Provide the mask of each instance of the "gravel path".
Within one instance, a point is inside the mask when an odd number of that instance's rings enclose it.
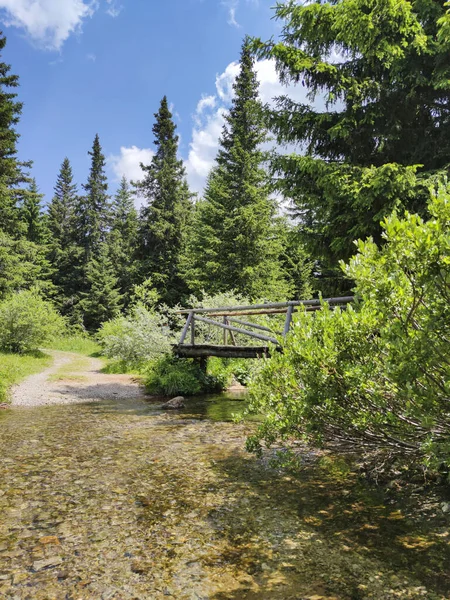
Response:
[[[30,376],[12,389],[12,405],[25,407],[47,405],[79,403],[117,398],[122,399],[130,399],[142,397],[144,393],[143,389],[131,375],[115,375],[101,373],[102,361],[72,353],[56,351],[45,351],[55,359],[52,366],[40,373]]]

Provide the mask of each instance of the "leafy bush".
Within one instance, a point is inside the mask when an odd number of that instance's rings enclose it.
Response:
[[[226,386],[226,377],[210,374],[205,374],[198,363],[192,359],[180,359],[167,355],[149,364],[147,372],[147,376],[145,382],[147,390],[151,393],[155,394],[168,396],[180,394],[186,396],[215,392],[223,390]]]
[[[44,301],[34,290],[18,292],[0,304],[0,348],[7,351],[17,353],[23,353],[35,350],[65,329],[65,322],[49,301]]]
[[[257,435],[247,441],[249,449],[259,451],[263,440],[267,444],[293,436],[305,436],[318,444],[332,440],[351,448],[388,450],[395,456],[407,456],[433,465],[450,464],[450,365],[448,352],[450,339],[450,194],[441,189],[429,206],[431,217],[426,223],[418,215],[406,214],[403,219],[394,214],[383,223],[385,244],[380,250],[371,240],[358,242],[358,253],[344,269],[345,274],[355,280],[359,303],[345,311],[331,311],[325,306],[321,312],[299,314],[284,344],[283,353],[274,353],[253,385],[251,397],[252,410],[266,415]]]
[[[168,352],[174,340],[163,316],[153,311],[148,310],[143,304],[137,304],[128,316],[121,316],[104,323],[97,334],[97,338],[106,356],[131,367],[140,367],[146,362]]]

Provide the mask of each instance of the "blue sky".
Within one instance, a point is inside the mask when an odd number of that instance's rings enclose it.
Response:
[[[180,154],[185,161],[190,184],[195,191],[201,190],[217,149],[217,141],[223,121],[223,113],[231,99],[231,86],[238,69],[237,61],[243,36],[247,34],[268,38],[280,28],[271,18],[273,0],[97,0],[0,0],[0,18],[8,41],[2,59],[12,65],[12,72],[20,76],[19,99],[25,103],[19,129],[21,136],[19,148],[20,158],[34,160],[33,173],[42,192],[50,199],[60,164],[66,155],[70,158],[78,185],[86,181],[89,167],[87,151],[91,148],[94,136],[98,132],[107,160],[111,191],[115,189],[119,176],[124,174],[135,179],[139,177],[139,161],[150,162],[153,142],[151,127],[162,96],[166,94],[173,108],[181,139]],[[258,66],[263,100],[268,100],[281,91],[273,64],[263,60]]]

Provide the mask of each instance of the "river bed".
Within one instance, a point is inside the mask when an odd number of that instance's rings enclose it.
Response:
[[[190,400],[183,411],[168,413],[146,399],[115,400],[73,405],[13,409],[0,412],[0,598],[15,600],[117,600],[173,598],[179,600],[271,599],[276,600],[450,598],[449,515],[440,510],[440,502],[417,502],[424,493],[418,488],[408,499],[392,490],[383,492],[334,466],[331,457],[325,461],[310,455],[298,475],[282,473],[244,451],[245,438],[255,424],[231,422],[231,414],[242,412],[246,402],[241,396],[220,396]]]

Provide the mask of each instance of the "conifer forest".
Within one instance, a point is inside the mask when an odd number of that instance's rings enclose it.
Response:
[[[449,598],[450,324],[450,3],[439,0],[341,0],[302,2],[286,0],[272,10],[280,35],[270,38],[245,36],[215,160],[202,193],[190,190],[174,112],[164,89],[148,128],[148,144],[153,151],[138,180],[110,179],[101,136],[93,130],[88,169],[82,181],[73,176],[70,139],[55,177],[52,197],[42,195],[32,156],[20,160],[18,126],[28,107],[21,102],[21,80],[2,57],[8,39],[0,36],[0,431],[1,455],[25,466],[16,470],[1,466],[0,501],[9,516],[0,529],[0,598],[83,598],[340,599]],[[221,319],[224,308],[310,300],[319,301],[313,310],[297,305],[287,330],[282,311],[230,313],[236,322],[271,336],[264,358],[182,358],[174,352],[186,323],[185,309],[219,309],[212,316]],[[287,93],[265,103],[261,98],[257,62],[273,61],[280,84],[308,90],[304,104]],[[244,345],[239,333],[224,332],[196,314],[196,343]],[[28,497],[24,472],[35,481],[48,468],[56,484],[51,493],[44,483]],[[66,480],[62,474],[76,471],[62,447],[74,447],[84,472]],[[130,538],[110,537],[122,514]],[[20,494],[24,522],[19,526],[12,496]],[[41,541],[28,546],[35,522],[42,523]],[[81,503],[92,518],[91,531],[74,507]],[[325,299],[351,297],[351,302],[337,308]],[[31,446],[44,438],[52,441],[34,456]],[[99,507],[116,515],[106,525]],[[83,554],[69,554],[82,543]]]

